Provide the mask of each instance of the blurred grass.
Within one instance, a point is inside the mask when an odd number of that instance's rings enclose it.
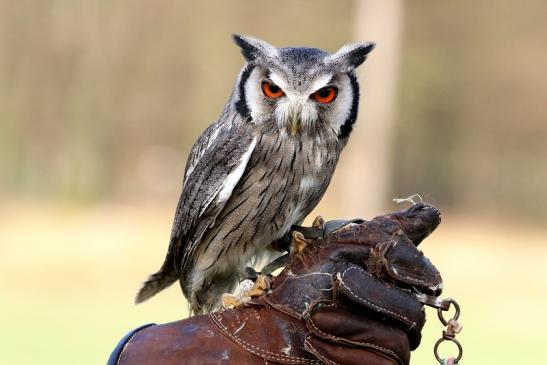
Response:
[[[186,316],[186,305],[176,285],[142,305],[136,306],[131,301],[141,281],[161,264],[167,244],[173,210],[172,206],[103,205],[92,208],[41,206],[26,204],[5,204],[0,209],[0,312],[1,364],[103,364],[115,344],[129,330],[144,323],[173,321]],[[445,214],[443,224],[421,247],[443,274],[445,282],[445,297],[455,297],[461,305],[464,330],[460,336],[465,352],[463,364],[493,363],[502,364],[531,363],[547,355],[545,349],[547,320],[543,316],[547,292],[547,230],[480,218]],[[421,347],[413,355],[413,364],[434,363],[432,347],[442,330],[434,311],[428,310],[428,318]]]

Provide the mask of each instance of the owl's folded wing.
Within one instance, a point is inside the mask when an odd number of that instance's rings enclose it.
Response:
[[[243,174],[250,159],[256,144],[256,137],[252,134],[250,129],[233,126],[229,133],[221,133],[203,153],[191,171],[187,171],[186,181],[178,205],[173,226],[170,245],[168,254],[179,268],[184,268],[192,256],[199,241],[205,230],[213,225],[217,216],[223,208]]]
[[[177,208],[167,255],[162,266],[159,271],[149,277],[137,295],[136,302],[141,302],[151,297],[177,280],[184,272],[204,232],[213,225],[217,216],[225,205],[243,174],[254,150],[257,140],[253,133],[252,129],[241,125],[233,126],[228,130],[219,130],[218,135],[213,138],[206,139],[201,138],[199,150],[193,154],[194,158],[188,162],[183,190]],[[210,139],[212,143],[206,142]]]

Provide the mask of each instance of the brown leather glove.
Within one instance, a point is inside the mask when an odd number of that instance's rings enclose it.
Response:
[[[249,364],[269,363],[292,364],[409,364],[410,352],[419,345],[425,318],[423,306],[419,303],[412,291],[439,296],[443,283],[438,272],[416,247],[440,222],[439,212],[434,208],[419,203],[406,211],[378,217],[371,221],[345,228],[308,243],[301,252],[293,255],[291,262],[271,284],[271,290],[266,294],[238,307],[213,313],[209,317],[199,316],[170,324],[150,327],[136,334],[123,349],[119,364],[170,364],[179,361],[190,364],[218,363]]]
[[[377,218],[353,228],[341,230],[309,245],[304,252],[295,259],[283,276],[278,278],[275,288],[266,300],[276,307],[289,307],[292,312],[305,318],[310,334],[306,340],[306,349],[328,364],[409,364],[410,351],[418,347],[425,318],[423,306],[408,289],[414,288],[429,294],[440,295],[442,280],[436,268],[416,248],[417,244],[440,223],[440,215],[436,209],[422,205],[417,205],[407,211]],[[301,303],[295,303],[285,290],[294,291],[295,286],[309,301],[306,309]],[[331,283],[313,273],[327,273],[332,275]],[[302,281],[306,277],[315,280]],[[289,303],[283,298],[290,298]]]
[[[411,351],[419,345],[425,318],[424,308],[412,291],[438,296],[442,287],[442,280],[437,270],[416,247],[440,222],[439,212],[434,208],[419,203],[406,211],[379,217],[352,227],[347,227],[307,244],[303,251],[292,257],[291,262],[271,284],[271,291],[248,304],[244,314],[236,310],[213,313],[211,317],[224,333],[238,343],[253,343],[257,352],[270,361],[289,363],[310,361],[307,351],[326,364],[408,364]],[[268,305],[282,313],[268,312]]]

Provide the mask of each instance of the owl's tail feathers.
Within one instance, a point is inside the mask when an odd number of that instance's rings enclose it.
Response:
[[[137,294],[135,301],[136,304],[140,303],[145,301],[164,289],[168,287],[175,282],[178,278],[178,274],[173,270],[162,267],[157,273],[153,274],[144,282],[142,287]]]

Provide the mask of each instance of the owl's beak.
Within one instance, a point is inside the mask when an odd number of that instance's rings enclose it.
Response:
[[[291,134],[294,138],[300,129],[302,114],[302,107],[301,103],[295,103],[292,105],[291,112],[289,118],[290,127],[291,131]]]
[[[290,130],[293,137],[298,133],[301,127],[302,112],[305,101],[300,98],[294,98],[291,103],[290,124]]]
[[[297,134],[300,127],[300,122],[299,118],[295,117],[294,116],[291,120],[291,134],[293,137]]]

